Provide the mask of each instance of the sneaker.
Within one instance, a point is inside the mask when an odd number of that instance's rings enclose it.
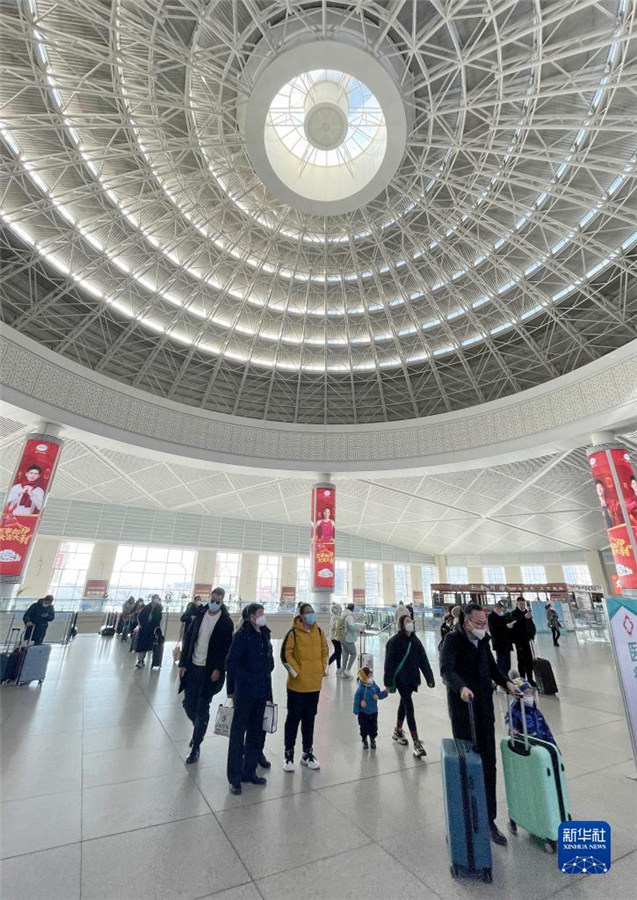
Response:
[[[143,662],[139,661],[137,661],[135,665],[136,670],[137,669],[141,668],[145,665]]]
[[[310,751],[303,754],[301,761],[301,765],[309,768],[313,770],[317,770],[320,769],[320,764],[313,754],[314,752]]]
[[[295,771],[295,767],[294,760],[292,756],[288,756],[286,755],[283,767],[284,772],[292,773]]]
[[[364,750],[370,749],[369,748],[369,746],[367,737],[366,737],[362,739],[362,746]]]
[[[408,745],[408,740],[404,734],[403,729],[395,728],[392,736],[392,740],[402,745]]]
[[[373,750],[377,749],[376,740],[375,738],[370,738],[370,748]]]
[[[426,756],[427,754],[421,740],[417,739],[414,742],[414,746],[413,753],[414,757],[419,758]]]
[[[353,679],[353,675],[348,671],[343,671],[342,676],[342,678],[344,678],[348,680],[352,680]]]

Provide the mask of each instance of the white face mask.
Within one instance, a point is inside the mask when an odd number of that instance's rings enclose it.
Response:
[[[414,627],[415,627],[413,622],[411,621],[407,621],[404,626],[405,632],[409,634],[414,632]]]
[[[535,701],[533,697],[528,697],[524,696],[523,701],[525,705],[530,707],[534,706]]]
[[[473,637],[478,640],[482,640],[486,635],[486,630],[482,628],[472,627],[471,633]]]
[[[266,624],[266,616],[263,614],[256,618],[255,623],[258,628],[263,628]]]

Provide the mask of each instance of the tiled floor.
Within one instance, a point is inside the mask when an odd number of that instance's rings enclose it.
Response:
[[[372,898],[415,900],[478,897],[537,900],[558,894],[566,900],[600,897],[624,900],[633,895],[637,871],[637,780],[609,645],[581,642],[570,634],[557,652],[543,640],[542,653],[552,659],[561,689],[557,698],[541,698],[541,705],[563,750],[574,818],[606,819],[613,827],[613,867],[607,876],[569,876],[558,873],[556,860],[524,834],[510,839],[508,848],[494,847],[494,885],[451,880],[445,842],[439,756],[440,737],[450,734],[443,687],[417,694],[417,719],[429,755],[423,762],[390,741],[396,698],[381,702],[379,750],[362,752],[350,703],[356,686],[332,676],[324,682],[315,747],[323,768],[318,772],[300,770],[292,775],[282,772],[282,730],[268,738],[266,750],[273,763],[266,788],[247,787],[242,797],[230,796],[225,778],[226,739],[209,736],[197,767],[184,766],[191,730],[176,693],[177,675],[168,651],[162,671],[133,670],[133,657],[119,641],[80,635],[71,647],[54,649],[46,682],[41,688],[5,686],[0,690],[2,770],[1,900],[255,900],[366,900]],[[277,664],[274,694],[284,706],[284,672]],[[507,823],[503,782],[499,781],[500,825]],[[427,649],[437,671],[434,635],[427,635]]]

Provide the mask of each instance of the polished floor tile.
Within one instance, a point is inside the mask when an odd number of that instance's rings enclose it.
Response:
[[[77,843],[54,849],[31,853],[26,857],[20,856],[2,861],[0,893],[2,900],[56,900],[80,900],[81,844]]]
[[[3,826],[0,835],[0,858],[22,855],[79,841],[81,836],[81,795],[79,791],[11,801],[1,803],[0,810]]]

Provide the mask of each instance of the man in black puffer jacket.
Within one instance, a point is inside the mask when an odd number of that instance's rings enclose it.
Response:
[[[228,672],[234,682],[234,711],[229,742],[227,772],[231,793],[242,794],[241,781],[265,786],[267,780],[255,772],[263,746],[263,722],[266,702],[272,699],[271,675],[274,665],[270,633],[267,627],[263,606],[253,602],[245,609],[245,621],[234,636],[226,662]]]

